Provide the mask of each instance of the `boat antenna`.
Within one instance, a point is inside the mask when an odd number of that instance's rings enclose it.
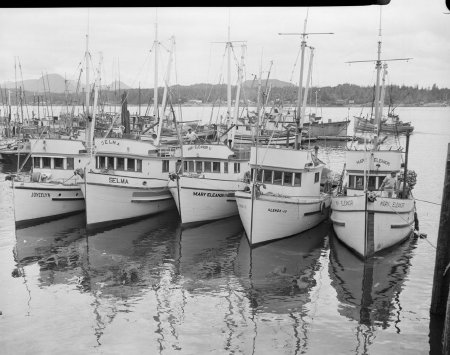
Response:
[[[334,34],[333,32],[306,32],[308,15],[309,13],[309,7],[304,21],[304,25],[303,32],[299,33],[277,33],[280,35],[297,35],[301,36],[301,53],[300,72],[299,85],[296,118],[295,148],[294,148],[298,150],[301,142],[301,130],[303,123],[302,110],[303,94],[302,96],[303,84],[302,86],[303,81],[304,59],[304,54],[306,46],[306,40],[309,35]]]

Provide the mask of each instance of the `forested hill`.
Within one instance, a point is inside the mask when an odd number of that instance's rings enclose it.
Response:
[[[317,104],[323,106],[346,105],[371,105],[374,99],[374,87],[363,87],[351,84],[343,84],[332,87],[311,88],[309,95],[309,104],[314,105],[317,97]],[[385,105],[395,106],[412,105],[443,105],[450,104],[450,88],[439,88],[435,85],[425,88],[392,85],[387,87],[385,91]],[[225,83],[221,85],[203,84],[196,84],[187,86],[170,86],[170,97],[172,103],[193,104],[225,104],[227,92]],[[120,91],[104,90],[99,93],[100,102],[109,104],[120,103],[122,95],[126,91],[128,104],[137,105],[137,104],[146,105],[153,102],[153,89],[129,89]],[[34,94],[30,92],[25,92],[24,104],[37,104],[38,99],[41,102],[49,102],[54,105],[79,104],[83,103],[85,95],[81,92],[77,94],[47,93]],[[285,105],[295,105],[298,93],[298,88],[294,86],[276,86],[262,89],[264,100],[268,97],[269,104],[278,103]],[[251,105],[255,103],[258,89],[255,83],[244,85],[241,91],[241,98]],[[19,101],[19,96],[11,92],[12,104]],[[6,105],[6,92],[2,89],[1,102]],[[159,102],[163,95],[163,88],[158,88]],[[234,101],[236,88],[234,85],[231,92]]]

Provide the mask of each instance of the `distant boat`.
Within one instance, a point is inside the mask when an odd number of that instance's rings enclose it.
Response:
[[[391,124],[387,122],[381,123],[380,133],[389,134],[397,134],[410,133],[414,130],[414,126],[412,126],[410,122],[405,122],[399,121],[394,119]],[[371,132],[375,132],[377,125],[373,121],[360,117],[355,117],[355,122],[354,127],[355,131]]]

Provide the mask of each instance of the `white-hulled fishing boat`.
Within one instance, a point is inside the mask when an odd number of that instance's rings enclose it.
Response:
[[[15,219],[16,225],[27,224],[43,220],[57,218],[84,210],[85,206],[84,199],[79,184],[82,180],[82,172],[90,158],[89,154],[92,140],[91,138],[95,120],[95,110],[92,118],[89,114],[89,96],[90,92],[89,77],[89,65],[90,55],[88,49],[88,38],[86,34],[86,50],[85,54],[86,68],[86,116],[86,129],[88,133],[85,141],[65,139],[30,139],[30,155],[33,165],[31,174],[19,174],[26,162],[18,169],[18,173],[12,177],[12,185],[14,197]],[[98,84],[95,88],[95,98],[97,98],[98,90]]]
[[[238,115],[240,91],[242,80],[243,62],[245,45],[242,46],[242,52],[241,63],[238,68],[238,81],[234,111],[233,125],[230,125],[231,117],[231,82],[230,59],[232,43],[228,38],[227,46],[228,56],[228,75],[227,96],[228,112],[228,131],[221,136],[228,134],[224,144],[218,142],[211,144],[199,144],[183,145],[182,150],[182,156],[183,164],[180,170],[175,173],[171,174],[170,189],[176,203],[183,224],[197,222],[209,221],[232,216],[238,214],[238,211],[234,197],[234,192],[245,188],[244,177],[249,169],[249,152],[235,149],[235,134]],[[231,35],[228,30],[228,37]]]
[[[238,210],[234,196],[235,191],[244,189],[246,185],[244,181],[245,173],[249,170],[248,153],[241,154],[231,149],[226,145],[218,143],[219,144],[183,145],[182,149],[183,163],[183,174],[171,174],[171,179],[169,187],[178,209],[183,224],[187,223],[216,220],[238,214]]]
[[[83,211],[85,207],[84,200],[78,182],[82,181],[81,177],[76,173],[77,169],[82,169],[89,160],[85,152],[85,147],[82,141],[73,140],[51,139],[40,140],[30,139],[32,150],[31,156],[33,167],[32,174],[18,174],[11,178],[14,197],[14,206],[16,226],[37,222],[42,220],[58,218],[76,212]]]
[[[298,150],[285,148],[267,147],[252,147],[250,161],[252,183],[247,191],[236,191],[235,196],[240,216],[246,232],[249,243],[253,245],[290,236],[312,228],[327,218],[330,204],[330,195],[320,192],[320,181],[324,164],[317,159],[312,150]]]
[[[308,75],[306,82],[305,94],[302,101],[303,61],[306,44],[306,20],[301,47],[302,57],[300,72],[300,85],[298,101],[296,138],[293,149],[267,146],[256,146],[251,148],[250,161],[252,182],[246,192],[236,191],[235,195],[241,219],[250,245],[257,244],[279,239],[293,235],[314,227],[327,218],[331,195],[321,192],[321,177],[325,164],[319,160],[312,150],[300,150],[299,138],[304,119],[313,58],[314,49],[311,47]]]
[[[411,235],[414,230],[415,216],[415,202],[409,190],[413,187],[413,183],[408,180],[407,162],[409,139],[409,133],[406,134],[406,146],[405,163],[402,164],[403,152],[399,150],[380,150],[379,137],[384,97],[384,84],[387,64],[384,64],[383,77],[383,85],[380,86],[380,76],[382,67],[381,52],[381,38],[378,43],[378,57],[376,61],[377,76],[375,98],[375,118],[377,129],[372,148],[367,150],[346,151],[346,170],[343,185],[347,188],[338,188],[335,195],[332,199],[332,209],[331,218],[336,235],[345,244],[363,258],[369,257],[378,252],[399,243]],[[406,182],[400,190],[397,184],[394,192],[387,196],[378,192],[386,175],[400,172],[402,168]]]
[[[86,222],[88,228],[96,228],[164,211],[175,207],[173,199],[168,188],[168,176],[170,171],[174,171],[177,158],[175,158],[175,148],[159,148],[148,141],[141,141],[129,139],[95,138],[94,143],[95,155],[94,160],[87,166],[86,171],[83,192],[86,202]]]

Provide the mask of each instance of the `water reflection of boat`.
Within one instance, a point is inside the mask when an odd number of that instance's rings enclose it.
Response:
[[[83,213],[78,214],[62,219],[36,225],[26,228],[16,230],[16,244],[14,250],[14,254],[18,269],[15,271],[20,273],[20,268],[36,262],[40,263],[42,267],[47,268],[54,259],[54,255],[58,253],[61,249],[67,248],[70,244],[84,236],[85,217]]]
[[[327,255],[328,234],[330,227],[328,223],[322,223],[314,228],[293,237],[276,241],[256,247],[251,248],[243,234],[240,244],[236,274],[239,274],[250,305],[254,327],[253,335],[254,353],[265,352],[270,353],[266,347],[271,345],[264,336],[264,327],[274,327],[264,323],[269,319],[273,319],[276,323],[276,344],[285,343],[288,348],[288,352],[293,354],[308,352],[310,333],[309,317],[314,317],[309,306],[313,301],[313,290],[321,276],[320,271]]]
[[[404,287],[404,283],[409,271],[413,251],[416,247],[417,238],[411,237],[394,249],[363,261],[354,254],[334,236],[331,240],[329,271],[331,282],[337,293],[337,297],[340,304],[338,310],[340,314],[365,326],[365,330],[369,333],[376,327],[387,328],[393,324],[398,330],[400,326],[400,314],[394,310],[402,310],[399,304],[399,295]]]
[[[315,284],[315,274],[317,270],[319,260],[330,227],[328,223],[322,223],[316,227],[292,237],[251,248],[247,241],[243,237],[239,246],[238,267],[238,272],[246,283],[246,287],[254,305],[260,310],[276,313],[289,313],[289,310],[299,309],[310,301],[309,293]]]

